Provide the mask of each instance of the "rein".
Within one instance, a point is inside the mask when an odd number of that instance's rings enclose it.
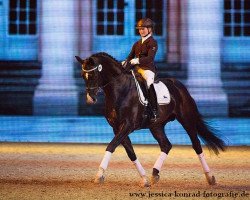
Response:
[[[122,75],[124,74],[122,73],[121,73],[109,82],[104,85],[105,86],[99,86],[103,89],[104,88],[116,80]]]

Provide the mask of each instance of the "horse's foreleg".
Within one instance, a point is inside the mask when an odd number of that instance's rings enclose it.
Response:
[[[159,173],[160,172],[165,159],[167,158],[167,154],[168,154],[172,147],[172,146],[165,134],[163,125],[162,127],[155,127],[150,129],[150,130],[154,137],[156,139],[160,146],[161,152],[153,167],[152,177],[151,178],[151,183],[154,184],[158,182],[160,178]]]
[[[203,170],[205,174],[205,176],[209,185],[215,185],[216,183],[215,177],[211,174],[210,169],[205,159],[205,157],[203,153],[199,154],[198,153],[198,157],[201,163]]]
[[[160,172],[164,161],[167,157],[167,154],[165,152],[161,152],[153,167],[153,170],[151,178],[151,183],[154,184],[158,182],[160,178],[159,173]]]
[[[108,151],[106,151],[102,161],[99,167],[99,169],[96,175],[94,182],[97,183],[103,183],[104,181],[104,173],[108,166],[108,164],[110,160],[112,153]]]
[[[153,167],[153,169],[156,169],[153,171],[157,172],[158,170],[158,174],[161,170],[162,166],[164,162],[167,157],[167,154],[166,153],[162,151],[160,154]]]
[[[119,130],[115,136],[109,144],[106,149],[106,151],[101,163],[99,167],[99,169],[96,175],[94,183],[103,183],[104,181],[104,174],[108,166],[109,162],[111,158],[112,153],[115,151],[116,147],[120,145],[123,140],[128,136],[130,132],[128,128],[129,127],[124,124],[126,123],[124,123],[119,126]]]
[[[144,169],[138,159],[137,159],[134,161],[133,162],[138,172],[141,177],[141,181],[140,185],[143,187],[150,187],[150,184],[148,179],[146,175],[146,173]]]

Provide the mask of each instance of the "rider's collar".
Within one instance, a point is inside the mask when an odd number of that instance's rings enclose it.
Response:
[[[150,37],[153,35],[151,33],[146,36],[144,37],[140,37],[142,38],[142,43]]]

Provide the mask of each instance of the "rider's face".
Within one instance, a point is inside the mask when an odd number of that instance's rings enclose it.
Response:
[[[139,33],[141,37],[145,37],[146,35],[150,33],[150,28],[142,27],[140,28],[139,29]]]

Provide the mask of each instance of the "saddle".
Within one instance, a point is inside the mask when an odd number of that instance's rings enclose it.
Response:
[[[135,81],[138,94],[139,100],[142,105],[147,106],[148,104],[148,93],[147,86],[145,81],[140,74],[135,72],[132,69],[131,72],[133,76]],[[155,92],[156,90],[157,101],[159,105],[165,105],[170,103],[170,99],[171,100],[169,91],[167,87],[163,82],[159,81],[155,81],[154,84]]]

